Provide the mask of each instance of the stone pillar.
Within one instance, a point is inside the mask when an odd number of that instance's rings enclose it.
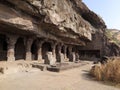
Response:
[[[74,52],[72,52],[72,62],[75,62],[76,60],[76,53]]]
[[[64,52],[63,50],[64,54],[64,60],[67,61],[67,47],[68,46],[64,45]]]
[[[43,45],[44,41],[39,41],[38,44],[38,53],[37,51],[38,55],[38,61],[42,61],[42,43]]]
[[[79,61],[79,55],[77,51],[76,54],[76,61]]]
[[[7,53],[7,61],[15,61],[15,45],[18,37],[10,35],[9,35],[7,39],[8,48]]]
[[[69,46],[68,49],[68,54],[69,52],[68,58],[69,56],[69,61],[73,61],[73,57],[72,46]]]
[[[58,46],[58,59],[61,63],[64,62],[64,56],[61,52],[62,46],[61,44],[59,45]]]
[[[55,53],[57,43],[53,43],[51,44],[53,57],[57,58],[56,57],[56,51]]]
[[[76,60],[74,61],[78,62],[80,59],[79,55],[79,51],[76,47],[75,49],[75,55],[76,53],[75,57],[76,55]]]
[[[32,60],[32,59],[31,46],[32,46],[33,40],[32,38],[28,38],[26,42],[26,60],[29,60],[27,61],[31,60]]]
[[[56,63],[56,47],[57,43],[56,42],[52,42],[51,45],[52,50],[52,54],[53,58],[52,59],[50,62],[51,65],[55,65]]]

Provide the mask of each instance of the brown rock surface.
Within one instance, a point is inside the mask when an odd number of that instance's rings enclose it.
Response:
[[[107,38],[106,43],[106,52],[107,50],[106,54],[109,56],[119,56],[120,54],[120,31],[116,29],[107,29],[105,35],[106,33]]]
[[[18,0],[1,0],[0,3],[0,27],[2,27],[0,30],[2,31],[14,33],[31,34],[37,35],[39,37],[47,37],[45,38],[61,41],[65,43],[72,44],[81,45],[85,45],[85,41],[91,41],[92,39],[92,33],[97,29],[102,29],[106,27],[102,19],[93,12],[89,10],[85,4],[80,0],[68,0],[70,1],[62,0]]]

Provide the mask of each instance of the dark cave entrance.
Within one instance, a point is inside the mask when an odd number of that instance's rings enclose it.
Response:
[[[21,38],[18,38],[16,43],[15,46],[15,60],[17,60],[24,59],[25,61],[25,50],[24,39],[20,37]]]
[[[87,57],[91,58],[90,57],[100,58],[100,50],[79,50],[80,60],[82,56],[83,57],[85,57],[83,59]]]
[[[52,52],[51,43],[49,42],[45,42],[44,44],[43,42],[42,49],[42,59],[46,60],[45,61],[45,64],[49,63],[48,62],[46,59],[47,52]]]
[[[37,40],[34,40],[32,46],[31,47],[32,59],[33,60],[37,60],[38,56],[37,52],[38,52],[37,44]]]
[[[7,61],[7,47],[6,36],[1,34],[0,35],[0,61]]]

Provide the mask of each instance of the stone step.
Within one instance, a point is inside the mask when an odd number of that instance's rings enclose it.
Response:
[[[87,64],[88,63],[82,63],[84,62],[80,63],[76,63],[72,62],[74,63],[70,63],[64,64],[64,63],[60,65],[59,64],[55,67],[49,66],[47,66],[47,70],[50,71],[55,72],[59,72],[65,70],[76,68],[80,67]]]
[[[41,70],[41,71],[45,71],[47,66],[48,65],[36,63],[32,63],[34,64],[31,64],[33,68],[37,68]]]

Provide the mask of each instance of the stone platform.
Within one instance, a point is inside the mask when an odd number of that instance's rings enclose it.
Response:
[[[76,63],[74,62],[68,62],[60,63],[56,63],[56,66],[52,66],[47,64],[45,64],[35,61],[29,61],[31,62],[27,61],[21,60],[20,61],[10,62],[0,62],[0,74],[10,74],[20,72],[30,72],[34,70],[37,70],[46,71],[46,70],[54,72],[60,72],[61,71],[70,69],[79,67],[84,65],[88,63],[85,61],[81,61]]]
[[[60,72],[61,71],[70,69],[79,67],[87,64],[87,62],[82,61],[80,62],[76,62],[78,63],[72,62],[67,62],[61,63],[57,63],[56,66],[52,66],[43,64],[35,63],[32,64],[32,67],[37,68],[38,68],[42,71],[48,70],[49,71],[56,72]]]

